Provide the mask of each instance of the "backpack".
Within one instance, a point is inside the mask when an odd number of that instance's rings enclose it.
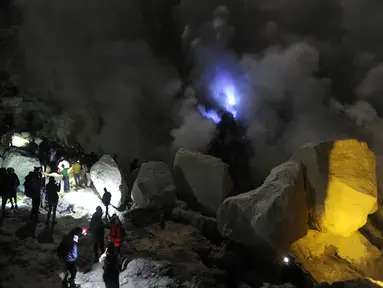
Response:
[[[25,193],[24,191],[25,196],[31,198],[32,195],[31,191],[31,187],[30,183],[31,179],[27,179],[26,181],[25,179],[24,187]]]
[[[40,180],[36,178],[32,177],[32,178],[27,180],[25,183],[25,196],[31,198],[35,197],[35,196],[39,195],[41,187],[40,186]]]
[[[67,236],[66,236],[60,243],[57,249],[56,248],[57,255],[60,259],[65,260],[65,259],[70,251],[72,247],[71,246],[72,243],[69,240]]]

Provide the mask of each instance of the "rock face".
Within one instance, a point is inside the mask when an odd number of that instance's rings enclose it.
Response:
[[[18,177],[20,181],[20,184],[19,189],[24,192],[24,185],[23,187],[24,179],[29,173],[30,172],[34,170],[34,167],[40,167],[41,165],[40,161],[37,158],[29,156],[29,155],[22,151],[16,150],[11,150],[7,155],[3,162],[3,166],[1,166],[7,168],[11,167],[14,168],[15,172]]]
[[[177,195],[179,199],[183,200],[192,206],[199,206],[209,214],[215,214],[220,205],[229,195],[232,189],[233,184],[228,171],[228,166],[219,159],[214,157],[191,151],[184,149],[180,149],[176,155],[174,163],[174,177],[177,187]]]
[[[216,239],[220,237],[217,227],[217,223],[216,219],[211,217],[207,217],[197,212],[185,210],[179,207],[175,207],[172,212],[172,219],[179,222],[188,224],[192,226],[201,232],[205,236],[209,239]]]
[[[164,287],[175,288],[180,287],[180,283],[176,279],[172,278],[174,273],[173,273],[173,267],[170,262],[162,261],[154,261],[143,259],[133,259],[128,265],[126,271],[124,271],[120,277],[120,282],[121,287],[131,288],[145,287],[160,288]]]
[[[291,159],[302,163],[306,169],[307,178],[311,188],[309,193],[310,203],[310,214],[311,224],[319,230],[347,237],[367,223],[367,215],[375,212],[377,208],[377,194],[376,171],[375,157],[366,144],[355,140],[339,140],[337,141],[325,142],[314,145],[308,145],[303,147],[294,154]]]
[[[124,185],[121,173],[119,169],[117,164],[112,157],[108,155],[104,155],[101,159],[92,166],[90,170],[91,179],[97,191],[100,195],[102,197],[104,193],[104,187],[112,194],[111,203],[114,206],[118,208],[126,196],[121,192],[125,190]]]
[[[171,172],[167,165],[162,162],[148,162],[141,165],[139,173],[133,185],[131,196],[133,200],[138,206],[138,208],[152,209],[151,208],[159,209],[173,206],[176,195],[176,189]]]
[[[329,233],[325,233],[310,229],[306,236],[295,242],[291,247],[293,252],[304,267],[313,277],[318,282],[325,282],[332,283],[336,281],[344,281],[353,279],[370,277],[370,278],[382,281],[383,261],[380,250],[370,243],[359,231],[354,233],[348,237],[344,237]]]
[[[222,236],[226,237],[249,246],[266,245],[272,248],[283,249],[302,237],[307,233],[307,223],[308,219],[306,193],[303,169],[300,163],[289,161],[273,169],[262,186],[255,190],[226,199],[222,204],[217,212],[218,228]]]

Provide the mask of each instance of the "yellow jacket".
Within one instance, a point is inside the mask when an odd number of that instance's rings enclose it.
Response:
[[[75,162],[72,166],[72,170],[74,174],[79,174],[81,171],[81,166],[80,164],[76,162],[76,164]]]

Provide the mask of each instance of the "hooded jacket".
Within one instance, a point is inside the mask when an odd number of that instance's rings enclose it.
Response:
[[[46,186],[46,193],[48,202],[57,203],[59,199],[59,197],[58,193],[60,190],[60,185],[59,185],[54,182],[49,182]]]
[[[75,235],[73,237],[73,245],[72,249],[69,250],[65,259],[68,262],[75,262],[77,260],[78,256],[78,251],[77,247],[78,237],[79,236]]]

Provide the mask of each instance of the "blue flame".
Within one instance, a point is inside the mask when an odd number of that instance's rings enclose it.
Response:
[[[220,71],[220,73],[217,73],[213,79],[210,85],[210,91],[213,98],[220,107],[226,111],[232,113],[235,119],[237,115],[237,110],[239,102],[239,98],[237,89],[234,82],[234,78],[231,74],[226,71]]]
[[[238,110],[240,99],[238,90],[235,84],[234,76],[225,69],[218,69],[222,67],[216,67],[216,69],[214,72],[214,76],[209,84],[209,93],[216,105],[219,109],[232,114],[235,119],[238,114]],[[203,107],[199,105],[198,109],[202,116],[215,122],[216,123],[220,123],[221,117],[217,111],[213,109],[207,110]]]
[[[213,109],[208,110],[204,107],[202,105],[198,105],[197,107],[201,115],[205,118],[211,120],[217,124],[221,121],[221,118],[217,111]]]

